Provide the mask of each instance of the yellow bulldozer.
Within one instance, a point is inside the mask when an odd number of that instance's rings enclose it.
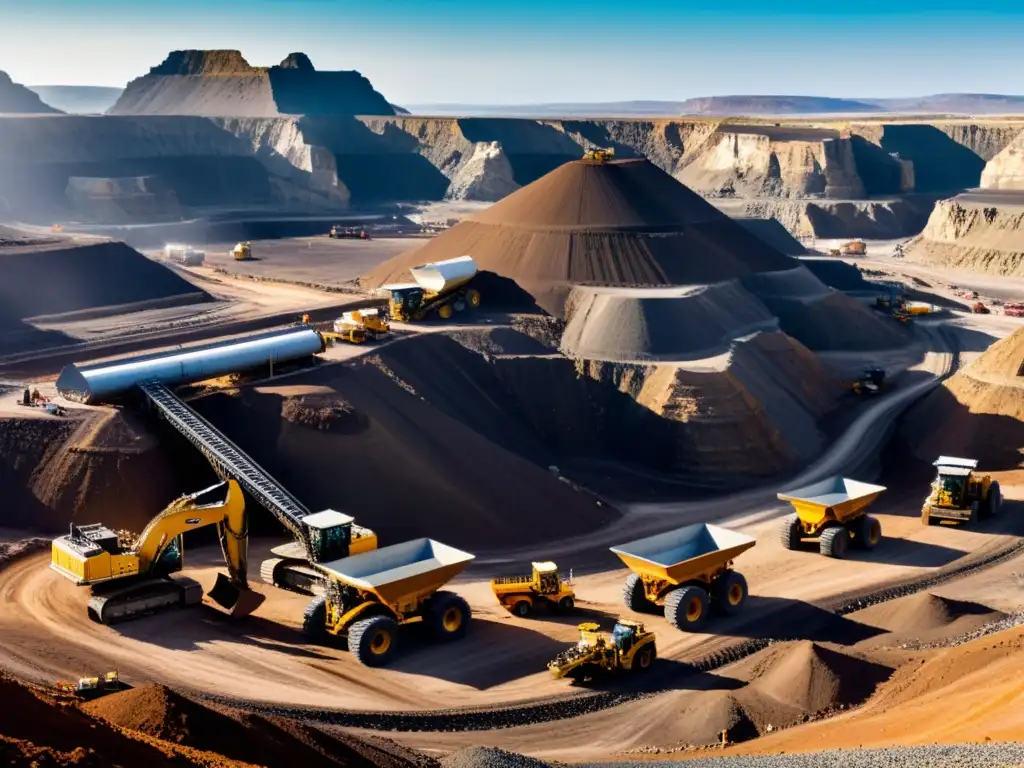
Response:
[[[234,616],[247,616],[263,602],[264,596],[249,589],[247,578],[248,523],[242,491],[236,481],[228,480],[196,493],[180,497],[153,519],[132,543],[123,542],[118,534],[101,524],[71,525],[69,534],[53,540],[50,567],[79,586],[91,586],[92,593],[87,612],[95,622],[108,624],[168,608],[192,606],[202,602],[202,590],[198,582],[178,574],[183,565],[183,536],[185,532],[211,525],[217,525],[223,553],[228,567],[228,577],[221,573],[207,596]]]
[[[977,460],[941,456],[932,464],[938,470],[930,492],[923,505],[921,516],[924,525],[938,525],[943,519],[974,524],[982,518],[996,515],[1000,510],[1002,497],[999,483],[989,476],[977,473]]]
[[[464,569],[475,556],[430,539],[422,538],[354,555],[332,562],[311,564],[327,579],[325,594],[316,596],[308,605],[303,616],[303,631],[312,641],[321,642],[332,636],[346,639],[349,650],[361,664],[372,667],[384,666],[393,659],[397,651],[400,626],[420,621],[434,640],[445,641],[461,638],[467,632],[471,618],[470,606],[461,596],[439,589]]]
[[[117,671],[112,671],[96,677],[81,677],[77,682],[63,681],[57,681],[54,686],[57,694],[82,699],[91,699],[121,690],[122,686]]]
[[[564,612],[571,611],[575,606],[575,594],[571,577],[567,578],[560,576],[557,565],[553,562],[532,562],[532,574],[528,576],[501,577],[491,580],[491,589],[503,607],[511,613],[520,617],[528,616],[536,604],[546,604],[548,608]]]
[[[615,625],[610,638],[601,633],[598,623],[590,622],[579,624],[580,638],[579,642],[559,654],[548,665],[548,669],[556,679],[567,677],[579,683],[605,673],[646,671],[652,666],[657,655],[655,634],[647,630],[642,622],[620,619]]]

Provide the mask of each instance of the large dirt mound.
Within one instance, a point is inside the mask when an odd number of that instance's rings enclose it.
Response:
[[[485,391],[474,376],[474,367],[488,367],[482,358],[447,338],[429,345],[419,340],[392,345],[367,361],[350,367],[333,366],[294,378],[295,386],[243,388],[238,397],[220,394],[194,401],[194,406],[227,434],[311,509],[339,508],[378,532],[386,542],[428,536],[472,551],[483,547],[524,545],[594,529],[615,519],[615,513],[586,492],[574,490],[546,468],[551,463],[549,451],[517,420],[514,409],[503,410],[500,392]],[[344,416],[342,427],[330,429],[295,419],[291,398],[308,398],[312,386],[322,408],[338,392],[353,414]]]
[[[735,220],[750,231],[781,253],[792,256],[799,256],[807,254],[807,250],[804,245],[785,228],[779,220],[773,217],[762,218],[758,217],[740,217]]]
[[[705,284],[727,280],[756,272],[791,269],[794,263],[646,160],[624,160],[597,165],[579,161],[567,163],[484,211],[465,220],[417,250],[397,256],[362,278],[367,288],[410,279],[408,268],[425,262],[449,258],[454,254],[471,254],[480,268],[514,280],[521,288],[532,294],[540,308],[561,317],[567,285],[660,286]]]
[[[11,113],[33,114],[60,113],[60,111],[44,103],[36,93],[22,85],[14,83],[6,72],[0,71],[0,114]]]
[[[894,669],[807,641],[793,642],[768,652],[758,675],[750,684],[751,689],[809,713],[825,712],[839,706],[859,703],[867,699],[879,685],[891,676]]]
[[[386,753],[367,744],[360,749],[358,739],[336,739],[314,729],[281,719],[271,719],[255,716],[233,716],[211,709],[160,685],[147,685],[108,696],[83,705],[85,711],[115,725],[168,742],[207,752],[223,754],[233,759],[264,766],[290,766],[299,764],[313,768],[364,768],[410,766],[410,762],[394,755],[389,758]]]
[[[777,320],[759,300],[747,292],[735,280],[708,286],[660,289],[574,288],[566,304],[567,325],[562,341],[561,350],[570,357],[594,360],[620,361],[673,360],[679,361],[706,358],[725,352],[733,340],[757,331],[777,330]]]
[[[123,243],[110,241],[84,242],[64,240],[53,243],[21,246],[0,246],[0,305],[16,317],[27,318],[99,309],[106,307],[157,302],[163,307],[176,300],[193,301],[205,294],[174,272],[151,260]]]
[[[852,618],[858,622],[884,629],[898,636],[919,636],[940,631],[949,636],[968,632],[982,625],[1005,618],[1005,614],[976,603],[950,599],[924,592],[900,599],[883,603],[852,614]],[[892,641],[882,636],[877,638],[879,644]]]
[[[993,345],[972,363],[960,371],[927,396],[908,413],[904,426],[904,435],[921,458],[931,462],[939,454],[967,456],[978,459],[984,469],[1010,469],[1024,464],[1024,327]]]
[[[171,52],[163,63],[151,69],[149,74],[131,81],[109,113],[137,115],[194,115],[236,117],[267,117],[283,115],[394,115],[394,109],[366,78],[356,71],[317,72],[305,54],[291,53],[280,65],[272,67],[252,67],[237,50],[188,50]]]

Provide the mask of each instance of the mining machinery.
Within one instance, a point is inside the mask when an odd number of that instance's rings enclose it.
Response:
[[[608,162],[614,158],[615,154],[614,148],[595,148],[585,152],[582,160],[587,163],[596,164],[603,164]]]
[[[236,244],[229,254],[237,261],[249,261],[253,260],[251,243],[248,241],[244,241]]]
[[[141,534],[130,543],[102,524],[80,525],[71,524],[69,534],[53,540],[50,567],[79,586],[92,587],[87,613],[96,622],[108,624],[168,608],[192,606],[202,602],[202,590],[198,582],[178,574],[183,566],[183,533],[207,526],[216,525],[229,575],[220,574],[208,597],[235,617],[249,615],[264,601],[264,596],[249,590],[247,577],[248,522],[241,488],[233,479],[178,498],[149,522]]]
[[[491,588],[501,605],[512,614],[521,617],[527,617],[536,605],[541,604],[560,612],[570,612],[575,606],[575,594],[571,578],[560,575],[557,566],[554,562],[532,562],[532,575],[495,578],[491,582]]]
[[[1002,497],[999,483],[990,477],[976,472],[978,462],[974,459],[940,456],[933,464],[937,471],[931,490],[922,507],[922,523],[926,525],[938,525],[942,519],[975,524],[980,518],[993,516],[998,513],[1002,502]]]
[[[556,656],[548,665],[548,669],[556,679],[566,677],[579,682],[606,673],[647,671],[653,664],[657,655],[655,634],[646,629],[643,623],[621,619],[615,625],[610,638],[601,633],[598,623],[590,622],[579,624],[580,641]]]

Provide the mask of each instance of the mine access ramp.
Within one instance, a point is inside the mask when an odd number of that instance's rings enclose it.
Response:
[[[162,383],[148,380],[137,385],[162,416],[203,453],[220,474],[234,478],[246,491],[284,524],[299,541],[307,546],[308,538],[303,521],[311,512],[285,489],[250,457],[211,424],[201,417]]]

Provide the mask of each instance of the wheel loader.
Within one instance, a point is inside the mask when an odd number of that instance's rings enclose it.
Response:
[[[545,604],[548,608],[562,612],[571,611],[575,606],[575,594],[571,578],[561,577],[555,562],[532,562],[532,574],[528,576],[499,577],[491,581],[491,589],[503,607],[515,616],[527,617],[537,604]]]
[[[999,483],[989,476],[976,473],[977,460],[944,456],[940,456],[933,464],[938,470],[930,492],[923,505],[921,516],[924,525],[936,525],[945,520],[976,524],[980,518],[995,516],[1001,507],[1002,497]]]
[[[399,642],[399,626],[422,622],[433,640],[446,641],[461,638],[467,632],[471,618],[470,606],[461,596],[439,589],[464,569],[475,556],[430,539],[422,538],[329,562],[312,564],[328,579],[325,593],[314,598],[304,612],[303,631],[313,642],[324,642],[331,636],[346,639],[349,650],[361,664],[372,667],[385,666],[396,656]]]
[[[567,677],[576,681],[583,681],[605,673],[630,672],[641,672],[650,669],[657,657],[656,638],[653,632],[647,631],[643,623],[621,619],[616,623],[610,638],[601,633],[598,623],[587,622],[579,625],[580,639],[578,643],[559,654],[548,665],[548,669],[556,679]]]
[[[779,531],[783,548],[791,550],[799,549],[803,538],[818,538],[819,551],[823,556],[842,558],[851,544],[865,550],[873,550],[882,539],[881,525],[877,518],[866,515],[865,511],[887,488],[837,476],[833,476],[807,486],[777,494],[778,498],[793,505],[794,513],[782,519]]]
[[[126,546],[116,533],[101,524],[71,525],[69,534],[53,540],[50,568],[79,586],[92,587],[87,613],[96,622],[108,624],[168,608],[193,606],[203,601],[199,582],[177,574],[183,567],[183,533],[212,525],[217,527],[229,575],[218,574],[217,581],[207,596],[235,617],[250,615],[263,601],[264,596],[249,589],[247,578],[248,523],[242,491],[236,481],[228,480],[196,493],[180,497],[154,518],[134,541]]]
[[[713,607],[729,616],[741,611],[748,595],[746,579],[733,569],[733,560],[743,552],[755,546],[756,539],[739,532],[704,523],[696,523],[671,531],[637,540],[611,548],[632,572],[623,586],[623,597],[626,608],[639,613],[652,613],[660,608],[668,622],[680,630],[701,631]]]
[[[614,159],[615,155],[615,148],[597,148],[586,151],[581,161],[592,164],[604,164]]]

